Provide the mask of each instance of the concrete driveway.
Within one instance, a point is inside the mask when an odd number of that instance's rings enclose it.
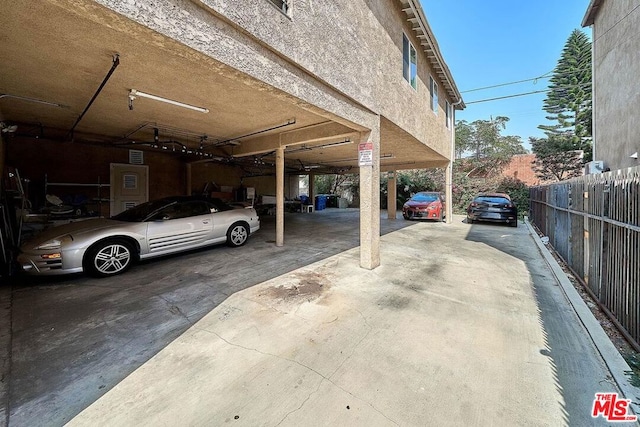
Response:
[[[216,252],[216,264],[202,262],[210,254],[193,253],[179,259],[146,264],[116,279],[74,285],[73,281],[17,287],[13,293],[13,341],[9,425],[61,425],[73,418],[69,425],[289,425],[293,426],[322,425],[493,425],[570,426],[611,425],[603,419],[590,417],[596,392],[619,392],[619,377],[624,365],[604,360],[591,332],[577,314],[526,226],[466,225],[459,216],[450,224],[382,220],[399,229],[382,237],[382,266],[372,271],[360,269],[357,249],[340,250],[331,244],[352,228],[357,236],[357,218],[331,218],[331,211],[313,218],[337,224],[334,236],[308,232],[308,246],[285,240],[285,248],[274,248],[264,237],[252,240],[254,245],[266,245],[270,256],[252,258],[248,249]],[[217,273],[233,267],[238,284],[219,295]],[[184,266],[155,280],[148,275],[169,267]],[[289,269],[275,254],[288,250]],[[67,287],[74,288],[63,297],[52,298]],[[96,301],[81,297],[92,289]],[[193,295],[207,304],[193,304]],[[56,317],[67,321],[51,324]]]
[[[287,214],[285,222],[285,247],[275,248],[275,216],[261,218],[262,228],[241,248],[216,247],[142,263],[123,275],[104,279],[96,279],[80,275],[49,278],[18,278],[12,286],[0,285],[0,426],[7,423],[13,426],[62,425],[110,389],[234,293],[325,258],[355,247],[359,244],[359,209],[328,209],[310,214]],[[403,220],[388,221],[383,211],[381,229],[383,234],[411,225]]]

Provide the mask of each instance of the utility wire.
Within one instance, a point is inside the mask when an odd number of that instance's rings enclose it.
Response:
[[[553,70],[550,71],[538,77],[522,80],[489,86],[478,88],[462,91],[459,93],[466,93],[483,90],[489,89],[521,83],[531,81],[535,81],[539,79],[548,78],[550,77],[549,74],[553,72]]]
[[[638,5],[635,7],[619,20],[597,38],[593,43],[594,43],[599,40],[611,30],[624,20],[636,10],[640,7],[640,5]]]
[[[469,102],[465,102],[466,105],[492,101],[504,99],[517,97],[534,94],[546,92],[548,92],[548,90],[537,90],[539,91],[534,91],[530,92],[511,95],[499,97],[485,99],[474,101]]]
[[[571,75],[581,73],[579,72],[585,71],[579,68],[576,70],[571,72],[567,72],[561,73],[554,75],[549,75],[555,71],[555,69],[548,72],[538,77],[521,80],[505,83],[498,84],[490,86],[483,87],[462,91],[459,93],[466,93],[489,89],[511,85],[517,84],[530,81],[535,81],[540,79],[544,79],[556,77],[560,78],[567,77]],[[575,67],[581,67],[586,61],[582,60]]]
[[[466,105],[492,101],[511,98],[523,96],[540,93],[562,90],[577,88],[581,88],[586,87],[591,85],[591,83],[583,83],[585,84],[575,86],[559,87],[523,93],[504,96],[492,98],[477,100],[475,101],[465,102]]]

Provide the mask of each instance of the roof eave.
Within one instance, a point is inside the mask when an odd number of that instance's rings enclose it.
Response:
[[[463,110],[466,106],[449,69],[443,58],[434,35],[428,23],[423,10],[418,0],[400,0],[403,10],[407,16],[408,20],[414,24],[412,28],[421,42],[421,46],[435,71],[440,79],[445,83],[445,87],[453,102],[454,109]]]
[[[604,0],[591,0],[588,7],[584,17],[582,21],[582,27],[585,27],[593,25],[595,21],[595,19]]]

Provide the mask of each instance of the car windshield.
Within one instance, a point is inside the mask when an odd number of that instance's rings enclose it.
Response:
[[[481,196],[474,199],[478,203],[483,203],[502,204],[509,204],[510,200],[504,197],[494,196]]]
[[[165,199],[161,199],[140,204],[126,210],[112,217],[111,219],[129,222],[141,222],[154,212],[164,207],[177,202]]]
[[[437,194],[429,193],[418,193],[411,198],[412,201],[421,202],[431,202],[436,201],[438,200],[438,196]]]

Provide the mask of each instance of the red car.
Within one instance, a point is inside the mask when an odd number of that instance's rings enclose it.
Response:
[[[442,221],[445,216],[445,203],[442,195],[438,192],[418,192],[407,201],[404,204],[402,210],[403,216],[406,220],[419,218],[432,219]]]

